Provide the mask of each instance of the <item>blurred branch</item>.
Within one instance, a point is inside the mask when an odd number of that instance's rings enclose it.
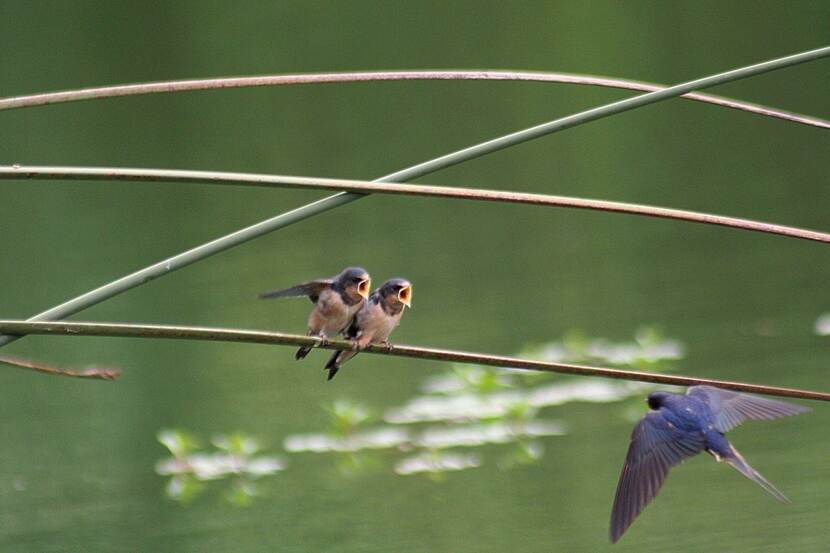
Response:
[[[574,74],[541,72],[478,70],[414,70],[410,71],[373,71],[311,74],[274,75],[186,80],[98,87],[4,98],[0,100],[0,110],[12,109],[136,95],[235,88],[382,81],[435,80],[472,80],[537,82],[582,85],[651,92],[666,89],[663,85],[620,79]],[[757,104],[702,93],[687,93],[680,96],[683,98],[830,130],[830,122],[816,117],[802,115]]]
[[[170,182],[252,186],[257,187],[281,187],[322,190],[339,190],[363,194],[373,193],[527,204],[540,206],[563,207],[622,213],[716,225],[828,243],[830,243],[830,234],[821,232],[757,221],[675,209],[600,200],[483,189],[389,183],[323,178],[222,172],[124,168],[58,167],[16,166],[0,166],[0,180],[23,179],[52,180],[66,179],[79,180],[116,180],[150,182],[166,181]]]
[[[379,178],[375,182],[403,182],[546,135],[589,122],[682,95],[693,90],[709,87],[830,56],[830,46],[748,66],[675,85],[667,88],[604,105],[493,139],[404,169]],[[164,275],[273,231],[337,207],[364,198],[365,194],[342,192],[265,220],[191,249],[137,271],[33,316],[30,320],[58,320]],[[0,336],[0,347],[14,341],[16,337]]]
[[[89,368],[82,371],[61,368],[47,364],[28,360],[4,356],[0,356],[0,363],[20,368],[53,375],[81,378],[85,378],[107,380],[114,380],[121,376],[121,371],[118,369],[94,368]]]
[[[383,345],[372,345],[364,352],[374,354],[531,370],[576,375],[639,381],[679,386],[710,385],[732,390],[795,398],[830,401],[830,394],[812,391],[709,379],[571,364],[546,362],[503,356],[449,350],[398,345],[388,348]],[[33,334],[75,336],[98,336],[130,338],[158,338],[300,346],[309,346],[335,350],[353,349],[350,342],[339,340],[327,341],[317,337],[274,332],[201,327],[112,323],[66,322],[36,322],[0,320],[0,332],[15,335]]]

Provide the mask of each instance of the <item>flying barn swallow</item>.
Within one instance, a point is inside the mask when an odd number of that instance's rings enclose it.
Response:
[[[399,324],[405,307],[411,307],[412,295],[412,285],[408,280],[396,278],[387,281],[372,294],[357,313],[352,323],[345,332],[345,336],[350,339],[358,350],[365,349],[369,344],[382,343],[391,346],[388,340],[391,333]],[[349,350],[341,350],[334,353],[324,368],[329,371],[328,380],[333,378],[344,362],[357,355],[357,351]]]
[[[634,520],[659,491],[671,467],[703,451],[710,453],[718,462],[723,461],[757,484],[780,501],[788,503],[788,499],[758,472],[751,467],[723,434],[747,420],[767,420],[800,414],[811,410],[802,406],[702,385],[690,387],[685,395],[662,392],[654,392],[648,395],[648,405],[652,410],[635,427],[618,485],[611,514],[610,537],[612,542],[617,542]]]
[[[263,293],[258,296],[263,299],[308,296],[315,305],[308,319],[308,335],[326,338],[335,336],[345,330],[351,323],[355,315],[364,304],[371,287],[371,280],[367,271],[359,267],[348,267],[335,277],[309,281],[286,289]],[[295,356],[297,360],[302,359],[311,351],[312,347],[300,347]]]

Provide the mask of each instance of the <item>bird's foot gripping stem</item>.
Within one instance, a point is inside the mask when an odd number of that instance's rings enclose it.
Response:
[[[312,345],[304,346],[300,347],[295,355],[295,359],[300,360],[304,358],[315,348],[323,347],[329,344],[329,342],[325,335],[310,333],[309,332],[308,336],[316,339]]]

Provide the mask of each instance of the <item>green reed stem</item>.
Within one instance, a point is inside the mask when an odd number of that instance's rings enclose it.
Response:
[[[693,90],[710,87],[829,56],[830,46],[780,58],[679,84],[668,88],[615,102],[513,133],[389,174],[376,180],[378,182],[402,182],[414,179],[444,168],[555,132],[684,94]],[[278,229],[364,197],[363,194],[341,192],[247,227],[154,264],[77,297],[34,316],[29,320],[36,321],[61,319],[156,278]],[[0,336],[0,346],[10,343],[20,337]]]

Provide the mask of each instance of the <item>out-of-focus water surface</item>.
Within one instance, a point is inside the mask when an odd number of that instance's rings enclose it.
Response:
[[[332,383],[324,380],[322,351],[297,364],[290,348],[120,339],[30,337],[3,351],[69,366],[118,365],[127,373],[116,383],[75,381],[9,369],[0,370],[0,548],[4,551],[453,551],[607,551],[607,522],[616,482],[644,389],[620,402],[559,401],[530,388],[574,384],[566,379],[498,383],[503,377],[464,373],[473,396],[519,389],[521,398],[495,415],[454,426],[441,421],[401,422],[411,401],[454,393],[448,365],[364,354],[348,364]],[[398,274],[414,281],[414,306],[393,338],[396,342],[508,354],[540,351],[564,339],[629,344],[644,326],[683,347],[669,368],[684,374],[829,390],[830,338],[820,316],[830,311],[828,246],[728,229],[579,211],[373,196],[228,251],[81,313],[75,319],[189,324],[304,331],[307,301],[259,302],[255,294],[361,263],[378,282]],[[672,83],[825,44],[830,7],[825,3],[531,3],[244,3],[233,8],[217,3],[5,2],[0,8],[0,96],[109,84],[210,76],[389,68],[507,68],[587,73]],[[409,82],[219,91],[126,98],[0,113],[1,163],[136,166],[371,178],[486,139],[630,95],[626,92],[548,84]],[[602,198],[699,210],[829,230],[828,134],[821,130],[674,99],[574,129],[434,174],[421,182]],[[167,184],[5,182],[0,185],[1,317],[22,318],[181,250],[321,197],[318,193]],[[681,466],[615,549],[619,551],[820,551],[830,540],[827,505],[830,498],[829,406],[813,403],[814,412],[793,419],[742,426],[730,436],[749,461],[794,501],[782,506],[735,472],[703,455]],[[828,118],[828,61],[820,61],[719,87],[716,93]],[[186,480],[159,437],[183,456],[198,453],[199,479]],[[202,441],[190,451],[187,435]]]

